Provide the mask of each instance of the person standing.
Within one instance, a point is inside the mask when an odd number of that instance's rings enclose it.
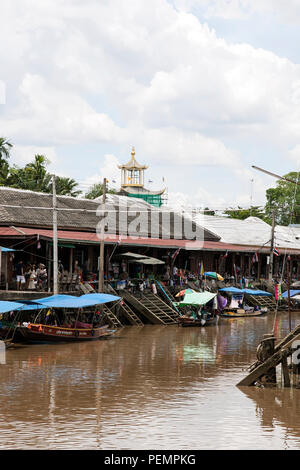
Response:
[[[21,286],[25,284],[24,268],[23,261],[21,260],[17,263],[16,267],[17,283],[17,289],[20,290],[21,290]]]

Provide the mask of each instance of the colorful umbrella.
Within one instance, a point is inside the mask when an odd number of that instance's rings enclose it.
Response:
[[[205,271],[204,276],[210,277],[217,280],[222,281],[224,281],[224,278],[219,274],[215,272],[206,272]]]
[[[186,289],[181,291],[174,296],[176,297],[180,297],[185,295],[185,293],[191,293],[196,292],[192,289],[188,288]]]

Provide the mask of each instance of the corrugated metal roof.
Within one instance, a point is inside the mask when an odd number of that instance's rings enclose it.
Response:
[[[173,212],[169,207],[155,208],[144,200],[122,196],[108,194],[105,202],[106,220],[108,227],[108,233],[122,233],[127,234],[128,227],[134,230],[135,219],[139,213],[146,216],[141,226],[140,235],[148,237],[148,219],[156,215],[159,230],[163,237],[182,238],[182,219],[185,215]],[[4,187],[0,187],[0,225],[9,225],[45,228],[52,228],[52,195],[43,193]],[[100,213],[102,198],[94,200],[64,196],[57,196],[57,213],[58,225],[59,229],[96,231],[96,228],[100,221]],[[219,237],[211,231],[200,229],[202,239],[218,241]],[[169,227],[165,222],[168,218],[174,220],[173,225]]]

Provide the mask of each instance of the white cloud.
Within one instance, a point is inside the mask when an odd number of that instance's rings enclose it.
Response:
[[[50,162],[52,168],[57,164],[58,160],[55,147],[36,146],[26,145],[14,145],[10,153],[10,163],[19,166],[23,166],[33,161],[36,154],[44,155]]]
[[[121,185],[120,174],[120,170],[118,170],[118,166],[120,163],[116,157],[112,154],[105,154],[104,157],[104,162],[99,168],[98,172],[88,177],[80,183],[80,189],[84,192],[82,193],[87,193],[90,188],[95,184],[102,183],[105,177],[108,181],[108,187],[114,189],[119,190]]]
[[[0,80],[0,105],[3,104],[5,104],[6,99],[5,94],[5,84],[4,82]]]
[[[132,0],[128,3],[121,0],[105,2],[65,0],[47,0],[37,3],[32,0],[3,1],[0,41],[8,47],[1,49],[2,79],[7,85],[7,98],[5,106],[0,107],[0,132],[16,144],[15,158],[25,162],[32,150],[41,147],[56,164],[56,149],[61,145],[103,144],[129,148],[132,143],[148,165],[161,163],[178,167],[178,174],[182,174],[187,166],[210,166],[219,171],[233,167],[232,184],[241,192],[240,187],[249,183],[251,176],[242,149],[252,142],[262,142],[277,146],[282,150],[296,148],[300,129],[300,66],[263,49],[258,49],[246,44],[229,44],[206,24],[202,24],[192,12],[196,6],[204,8],[206,17],[219,16],[238,19],[240,15],[250,15],[255,11],[298,15],[300,11],[299,2],[292,0],[288,9],[279,0],[255,2],[248,0],[192,0],[168,2],[164,0]],[[198,174],[189,175],[191,181],[189,197],[209,202],[211,181],[203,181],[203,191],[196,196]],[[114,155],[106,155],[103,168],[91,179],[118,176],[117,159]],[[249,197],[248,192],[236,193],[236,200],[242,201]],[[88,165],[82,163],[82,179],[88,178]],[[227,199],[222,195],[220,205]],[[173,187],[174,193],[177,185],[175,180]]]

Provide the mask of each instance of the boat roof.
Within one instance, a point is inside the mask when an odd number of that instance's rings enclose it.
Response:
[[[68,295],[62,295],[64,294],[50,296],[45,298],[35,299],[30,301],[14,302],[0,302],[0,313],[3,313],[14,310],[33,310],[47,308],[81,308],[103,304],[116,301],[120,299],[120,297],[109,294],[99,293],[94,293],[90,294],[86,294],[79,297]],[[1,311],[1,303],[3,305]]]
[[[219,292],[238,293],[251,295],[264,296],[271,296],[274,295],[266,291],[261,290],[249,289],[250,288],[241,289],[234,287],[229,287],[225,288],[219,289]]]
[[[213,293],[206,291],[204,292],[190,292],[186,293],[183,300],[179,302],[179,306],[190,305],[203,305],[207,303],[217,295],[216,293]]]

